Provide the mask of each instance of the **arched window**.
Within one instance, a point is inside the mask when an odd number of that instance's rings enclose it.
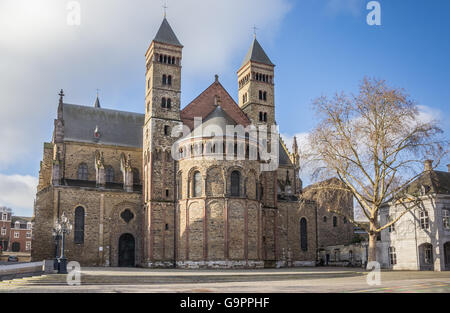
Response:
[[[168,76],[164,75],[162,77],[162,84],[165,85],[167,84],[167,77]]]
[[[259,121],[263,121],[263,112],[259,112]]]
[[[259,91],[259,100],[262,100],[263,98],[263,93],[260,89]]]
[[[265,123],[266,121],[267,123],[267,113],[264,113],[264,119],[263,117]]]
[[[164,128],[164,134],[165,136],[169,136],[170,134],[170,127],[167,125],[165,125]]]
[[[105,178],[107,183],[113,183],[115,179],[115,175],[114,170],[112,166],[107,166],[105,172]]]
[[[323,222],[326,223],[327,221],[327,217],[325,215],[323,218]]]
[[[78,180],[88,180],[88,168],[87,164],[83,163],[81,163],[78,167]]]
[[[166,98],[163,97],[161,100],[161,106],[162,108],[166,108],[166,104],[167,104]]]
[[[233,171],[231,174],[231,196],[234,196],[239,197],[240,195],[240,172],[238,171]]]
[[[164,55],[164,63],[167,63],[167,57],[168,56]]]
[[[429,216],[427,211],[425,210],[421,210],[420,213],[420,225],[423,230],[429,229]]]
[[[333,216],[333,227],[337,227],[337,217],[335,216]]]
[[[138,185],[136,184],[140,184],[140,174],[138,169],[137,168],[133,168],[132,170],[133,174],[133,184]]]
[[[169,86],[172,85],[172,76],[170,75],[169,74],[167,83]]]
[[[182,199],[182,182],[181,178],[182,180],[181,174],[180,174],[177,179],[177,199]]]
[[[171,98],[167,99],[167,106],[165,106],[169,109],[171,109],[171,99],[169,99]]]
[[[78,207],[75,209],[74,230],[74,243],[77,244],[83,244],[84,242],[84,237],[85,217],[85,212],[83,207]]]
[[[193,197],[201,197],[202,193],[202,182],[201,173],[197,171],[197,172],[194,173],[193,178]]]
[[[267,92],[264,92],[263,95],[263,100],[266,101],[267,101]]]
[[[308,250],[307,233],[307,222],[306,218],[302,218],[300,221],[300,243],[301,249],[302,251],[306,251]]]

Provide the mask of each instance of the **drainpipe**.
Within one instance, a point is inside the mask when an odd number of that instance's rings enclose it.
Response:
[[[417,233],[417,227],[416,214],[413,213],[413,212],[409,212],[413,215],[414,224],[415,232],[414,230],[415,239],[416,257],[417,270],[421,271],[420,270],[420,255],[418,246]],[[414,211],[416,211],[415,209]]]
[[[177,161],[173,160],[174,164],[173,166],[174,178],[174,193],[173,195],[174,211],[173,215],[174,219],[173,229],[174,233],[174,239],[173,250],[174,248],[173,255],[173,268],[176,268],[176,258],[177,242],[176,221],[177,206],[178,192],[177,175],[177,169],[176,162]]]
[[[316,264],[319,260],[319,250],[318,233],[318,219],[317,204],[315,207],[315,230],[316,248]]]

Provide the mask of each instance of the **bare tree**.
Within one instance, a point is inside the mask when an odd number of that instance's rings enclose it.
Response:
[[[319,124],[309,136],[310,145],[308,159],[318,163],[316,175],[335,176],[340,180],[339,184],[323,186],[317,185],[324,192],[332,190],[341,190],[349,192],[353,195],[369,223],[365,224],[359,223],[350,216],[346,216],[350,222],[368,231],[369,236],[369,249],[368,262],[376,261],[376,239],[378,233],[395,223],[406,213],[417,206],[419,201],[404,193],[405,187],[419,176],[422,171],[417,169],[428,159],[433,158],[437,167],[441,158],[447,153],[448,142],[439,137],[443,133],[436,121],[425,120],[420,114],[417,106],[402,89],[391,88],[382,80],[364,78],[360,86],[359,95],[347,96],[343,94],[336,94],[334,98],[321,97],[313,101],[319,117]],[[388,224],[380,226],[378,217],[381,206],[392,199],[404,207],[404,211]],[[337,210],[333,212],[345,216],[344,211]]]

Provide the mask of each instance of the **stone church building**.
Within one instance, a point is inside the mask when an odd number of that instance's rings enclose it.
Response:
[[[225,134],[227,126],[276,126],[274,95],[274,65],[255,38],[237,74],[239,88],[237,104],[217,79],[184,109],[180,109],[182,57],[182,46],[165,17],[146,54],[146,90],[145,115],[102,108],[98,97],[92,107],[65,103],[61,90],[52,141],[44,144],[34,215],[35,226],[32,247],[32,260],[53,259],[58,248],[52,233],[53,226],[64,211],[74,226],[66,241],[65,252],[68,259],[80,262],[82,266],[128,266],[196,268],[251,268],[297,266],[314,266],[317,259],[318,234],[340,234],[345,242],[351,240],[353,229],[336,217],[329,216],[329,222],[325,224],[327,204],[322,201],[320,207],[315,200],[304,195],[299,174],[299,155],[296,139],[290,152],[281,139],[272,148],[268,142],[270,152],[278,149],[278,168],[268,171],[261,170],[265,160],[258,154],[256,158],[249,157],[254,148],[258,149],[262,142],[252,140],[248,133],[242,136]],[[217,136],[196,136],[196,118],[201,118],[204,126],[215,128],[214,134],[222,132],[224,141],[217,141]],[[184,124],[191,133],[181,139],[172,135],[173,130]],[[344,206],[353,211],[352,198]],[[237,150],[243,151],[243,159],[237,156]]]

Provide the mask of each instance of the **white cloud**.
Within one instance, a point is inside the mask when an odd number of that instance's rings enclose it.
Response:
[[[292,151],[293,140],[295,136],[297,139],[297,143],[299,147],[300,152],[307,147],[308,143],[308,139],[309,133],[305,132],[301,132],[303,133],[298,133],[294,135],[284,134],[280,134],[283,140],[290,152],[292,152]]]
[[[420,122],[427,123],[435,121],[439,122],[442,118],[442,112],[436,109],[423,105],[418,105],[419,115],[418,113],[418,118]]]
[[[300,158],[300,176],[303,182],[304,187],[312,183],[313,183],[312,178],[313,173],[316,168],[317,164],[315,164],[309,160],[307,162],[305,161],[308,157],[308,155],[311,151],[311,146],[309,142],[309,132],[301,132],[303,133],[298,133],[294,135],[284,134],[280,134],[289,150],[292,152],[292,146],[294,137],[296,137],[299,150]]]
[[[144,93],[137,95],[142,97],[142,105],[131,102],[118,104],[120,99],[136,97],[137,87],[144,86],[144,55],[162,20],[162,1],[135,0],[131,2],[115,0],[79,0],[81,7],[81,25],[77,27],[67,25],[67,1],[55,0],[1,0],[0,5],[0,91],[2,97],[0,104],[0,150],[8,152],[0,154],[0,172],[20,164],[29,164],[31,159],[37,168],[43,141],[50,139],[53,120],[55,118],[59,88],[65,88],[67,102],[87,104],[94,99],[96,87],[108,94],[108,106],[128,110],[130,106],[143,109]],[[244,56],[252,38],[252,25],[257,24],[261,36],[270,44],[283,18],[290,8],[289,0],[251,0],[245,1],[173,0],[169,2],[168,19],[185,48],[183,52],[183,80],[191,82],[201,77],[223,72],[234,74],[237,69],[231,62],[238,55]]]
[[[16,175],[6,175],[0,174],[0,206],[6,206],[12,208],[15,215],[19,215],[31,216],[33,213],[33,206],[36,193],[36,189],[38,182],[37,177]]]
[[[349,14],[353,16],[360,16],[362,12],[364,12],[365,7],[366,2],[359,0],[328,0],[325,8],[327,13],[331,15],[335,16],[343,14]]]

